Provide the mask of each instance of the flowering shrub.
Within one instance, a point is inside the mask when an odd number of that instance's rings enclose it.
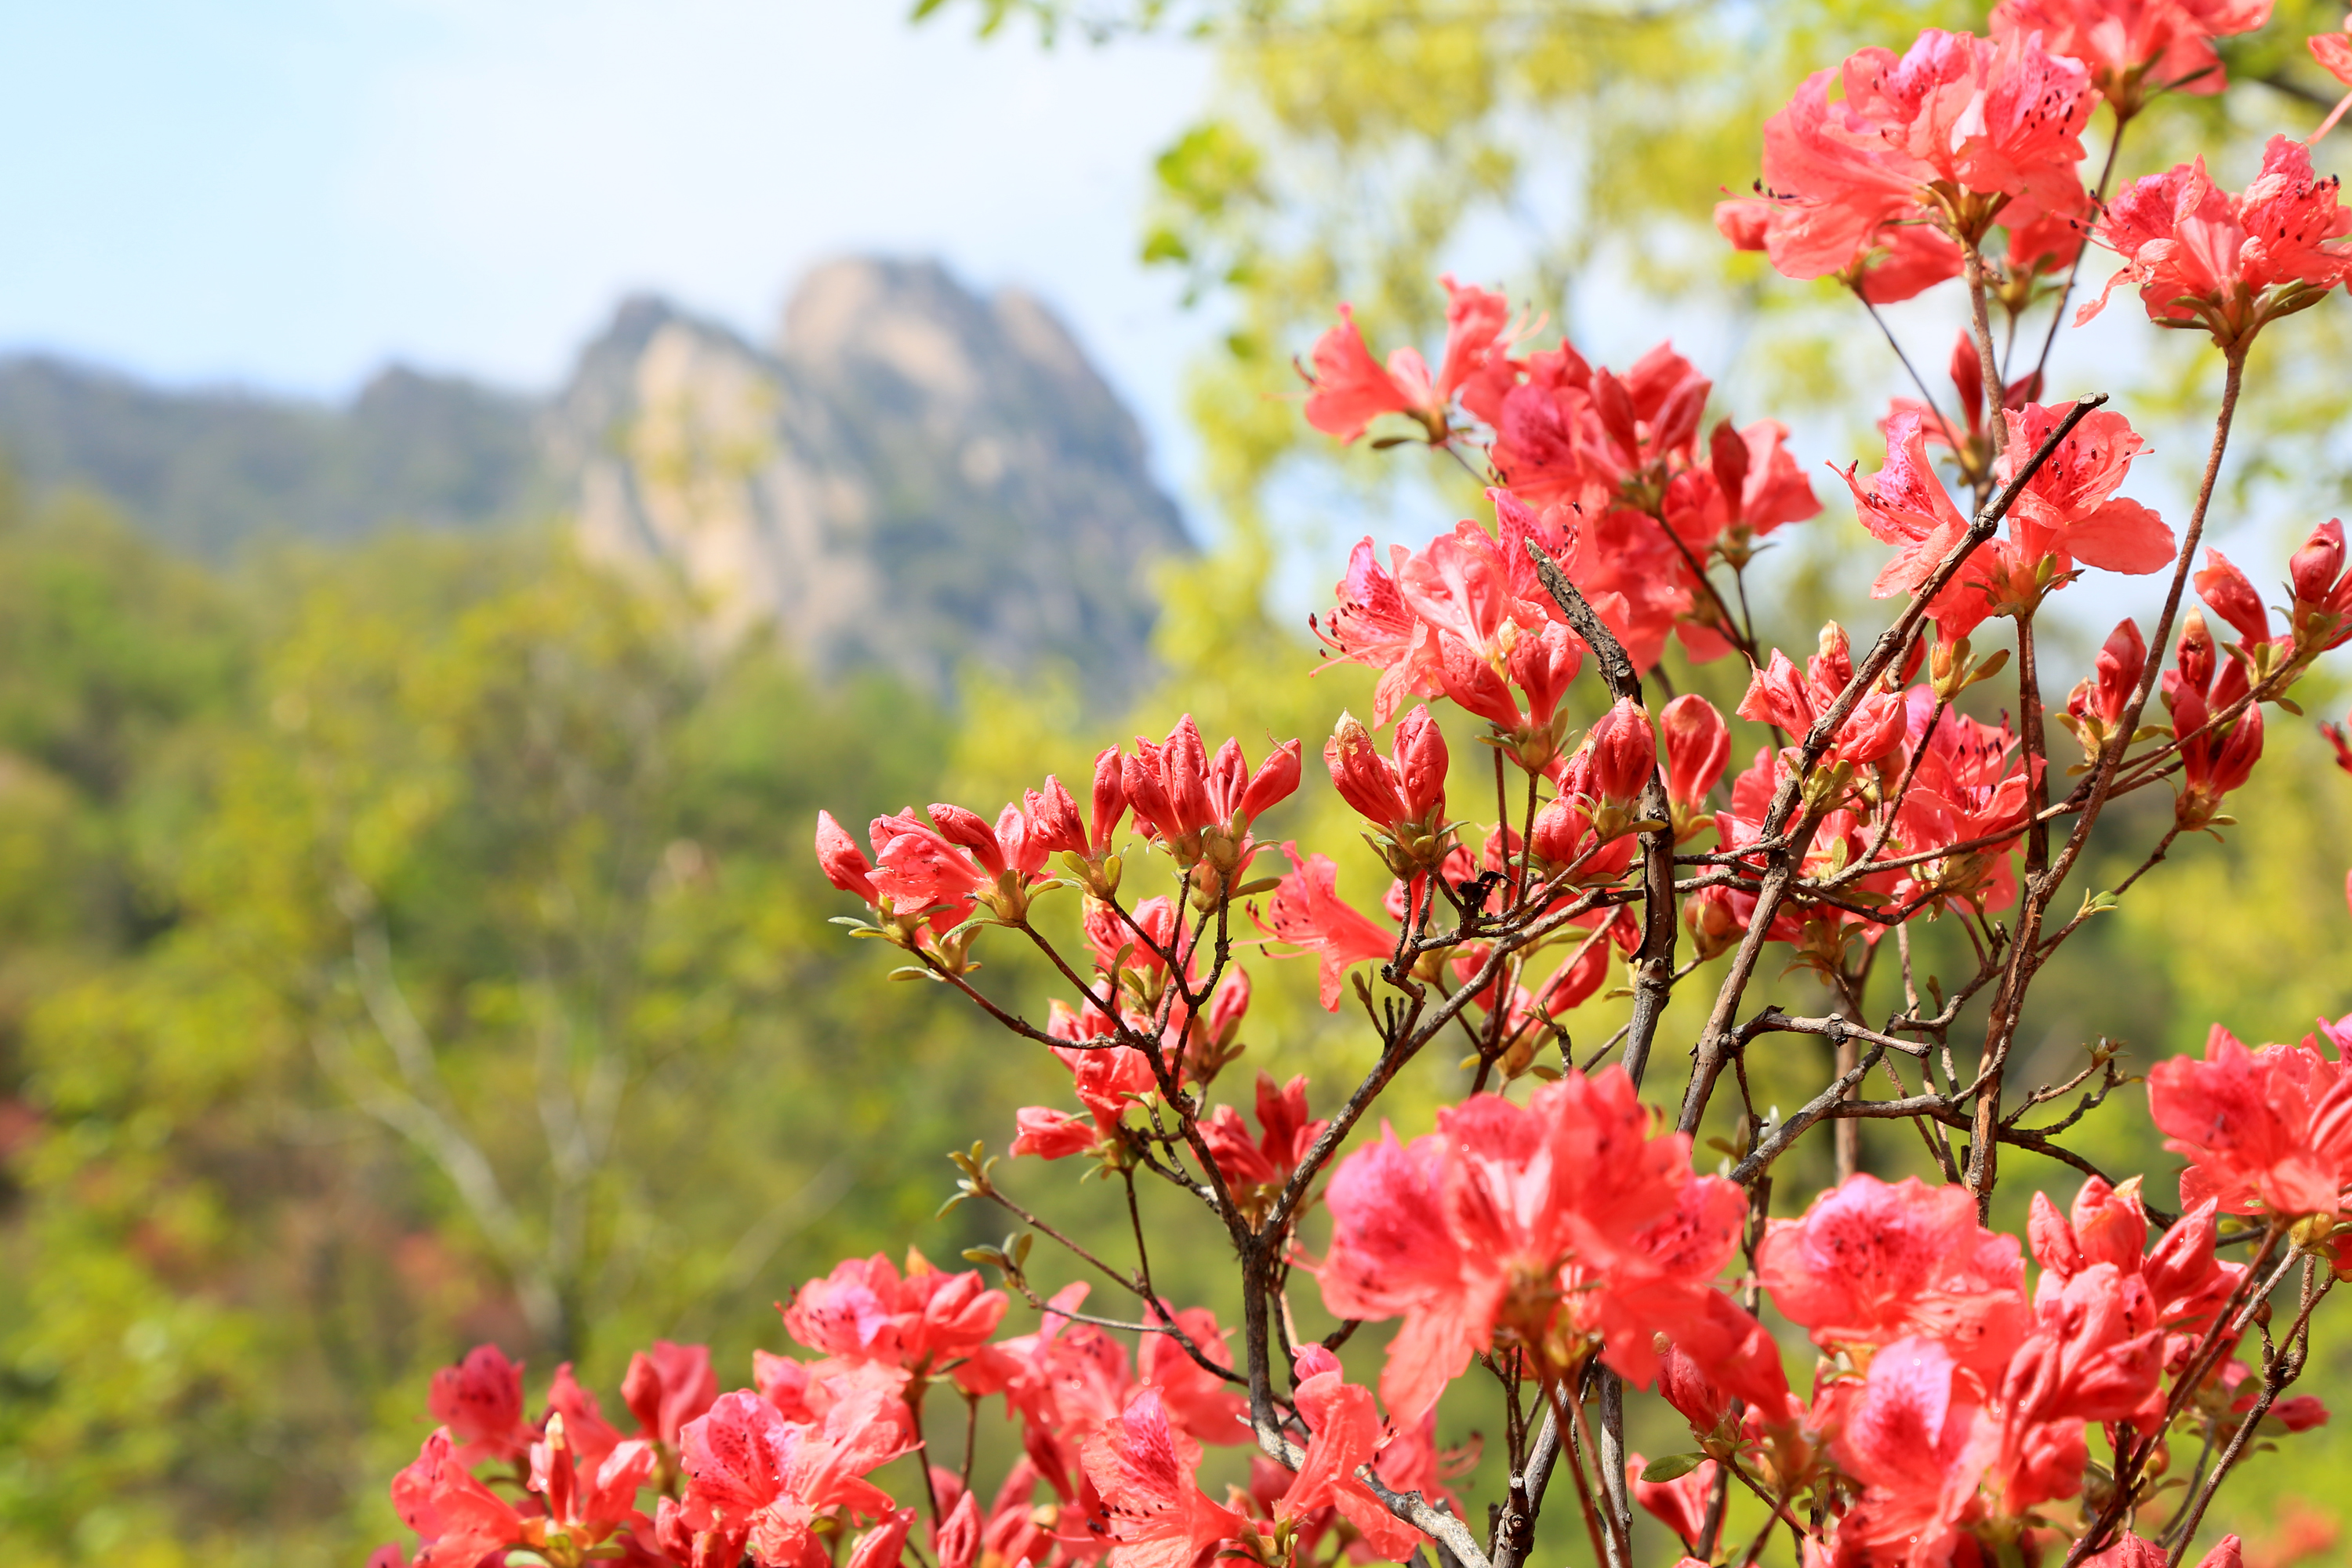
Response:
[[[2030,989],[2059,948],[2191,833],[2217,833],[2263,752],[2264,710],[2352,631],[2352,576],[2333,520],[2287,561],[2284,618],[2202,537],[2254,342],[2352,277],[2352,217],[2303,142],[2273,138],[2254,183],[2233,195],[2196,165],[2085,189],[2082,133],[2101,112],[2118,139],[2156,93],[2223,89],[2213,38],[2261,25],[2261,0],[2002,0],[1984,37],[1935,31],[1811,77],[1767,128],[1759,193],[1719,209],[1720,230],[1793,279],[1832,277],[1869,305],[1963,279],[1969,308],[1948,377],[1885,412],[1883,460],[1843,469],[1893,614],[1866,647],[1832,623],[1801,658],[1759,640],[1746,577],[1762,538],[1820,510],[1782,424],[1707,419],[1708,379],[1666,347],[1618,373],[1532,339],[1501,296],[1446,280],[1449,331],[1437,372],[1412,347],[1376,358],[1348,310],[1315,347],[1306,419],[1346,442],[1386,421],[1485,471],[1493,511],[1413,547],[1357,544],[1318,632],[1331,654],[1378,672],[1370,724],[1340,713],[1321,758],[1389,884],[1377,903],[1347,900],[1371,866],[1258,836],[1301,780],[1298,740],[1258,759],[1195,725],[1102,752],[1082,793],[1050,776],[992,819],[950,803],[872,819],[865,844],[822,814],[816,855],[867,915],[846,921],[1068,1068],[1071,1102],[1019,1112],[1011,1156],[1078,1164],[1124,1189],[1135,1262],[1110,1263],[1016,1201],[981,1147],[957,1156],[962,1197],[1002,1205],[1024,1227],[963,1273],[855,1258],[799,1289],[782,1321],[809,1359],[759,1355],[751,1387],[725,1393],[703,1349],[656,1343],[624,1383],[627,1436],[562,1366],[531,1420],[520,1367],[484,1346],[433,1383],[436,1431],[393,1489],[424,1564],[598,1561],[687,1565],[1186,1568],[1213,1557],[1517,1568],[1564,1491],[1594,1563],[1631,1564],[1638,1505],[1697,1563],[1752,1563],[1784,1534],[1803,1564],[2181,1563],[2215,1493],[2258,1441],[2326,1419],[2297,1381],[2314,1312],[2340,1276],[2352,1152],[2352,1018],[2250,1050],[2217,1024],[2206,1052],[2147,1074],[2149,1115],[2186,1163],[2177,1214],[2070,1147],[2067,1133],[2127,1080],[2111,1047],[2063,1083],[2021,1083],[2014,1050]],[[2209,459],[2188,516],[2170,521],[2118,493],[2145,443],[2103,395],[2043,402],[2049,342],[2133,289],[2153,324],[2206,333],[2226,370]],[[1367,1037],[1356,1082],[1234,1081],[1253,944],[1314,954],[1324,1008],[1361,1012]],[[2048,600],[2092,571],[2149,579],[2149,609],[2119,624],[2063,700],[2042,688],[2035,626]],[[1232,1248],[1234,1289],[1216,1304],[1173,1300],[1153,1281],[1149,1194],[1213,1215]],[[1439,1399],[1466,1377],[1499,1399],[1507,1488],[1480,1510],[1435,1439]],[[2058,902],[2115,801],[2168,784],[2172,821],[2116,889]],[[1370,1121],[1383,1092],[1443,1037],[1467,1041],[1468,1093],[1416,1137]],[[1642,1101],[1667,1001],[1707,966],[1712,998],[1670,1120]],[[1786,1115],[1750,1099],[1748,1054],[1778,1035],[1828,1041],[1835,1075]],[[1034,945],[1063,990],[1040,1025],[978,985],[974,948],[987,935]],[[1001,1398],[1022,1447],[982,1504],[971,1436],[943,1446],[936,1397]],[[2071,1197],[2034,1193],[2024,1239],[1986,1229],[2006,1148],[2083,1172]],[[1889,1184],[1856,1168],[1863,1120],[1909,1121],[1941,1177]],[[1652,704],[1668,644],[1693,664],[1743,659],[1747,693],[1729,717],[1695,693]],[[1685,1451],[1647,1462],[1625,1449],[1626,1391],[1654,1392],[1689,1428]],[[1615,954],[1631,973],[1622,1026],[1580,1060],[1559,1017],[1599,995]],[[1826,1129],[1839,1182],[1770,1214],[1775,1162]],[[1975,970],[1948,992],[1914,973],[1912,930],[1930,919],[1965,933]],[[1027,1273],[1036,1236],[1069,1249],[1122,1300],[1100,1313],[1085,1283],[1044,1298]],[[1431,705],[1450,702],[1486,727],[1497,819],[1484,821],[1484,765],[1458,771]],[[1764,963],[1811,970],[1833,1001],[1818,1017],[1748,1003]],[[1198,1477],[1203,1444],[1250,1447],[1249,1484],[1212,1498]],[[1694,1171],[1691,1140],[1721,1096],[1738,1112],[1717,1173]],[[1302,1343],[1286,1292],[1303,1271],[1340,1329]],[[1080,900],[1079,945],[1057,944],[1032,913],[1055,889]],[[2015,722],[1963,710],[1970,687],[2013,679]],[[2094,248],[2121,263],[2100,296],[2073,310],[2075,278]],[[1869,976],[1891,951],[1901,1003],[1866,1013]],[[1814,1350],[1799,1388],[1765,1303]],[[1340,1355],[1365,1322],[1394,1322],[1383,1353]],[[2005,619],[2014,644],[1980,656],[1971,640]],[[2053,720],[2083,753],[2053,767]],[[910,1455],[910,1485],[873,1479]]]

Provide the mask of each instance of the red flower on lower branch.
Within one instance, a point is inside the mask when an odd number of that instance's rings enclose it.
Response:
[[[1380,1383],[1385,1403],[1402,1419],[1420,1416],[1475,1354],[1502,1345],[1528,1358],[1542,1376],[1558,1376],[1592,1353],[1638,1384],[1658,1373],[1656,1337],[1706,1346],[1717,1380],[1749,1400],[1771,1400],[1785,1390],[1769,1341],[1738,1330],[1743,1316],[1712,1283],[1737,1247],[1746,1200],[1727,1181],[1691,1175],[1687,1138],[1650,1134],[1649,1115],[1621,1068],[1589,1078],[1576,1073],[1536,1091],[1526,1108],[1492,1095],[1439,1112],[1437,1132],[1404,1145],[1391,1133],[1339,1163],[1325,1197],[1334,1219],[1334,1240],[1319,1273],[1326,1306],[1340,1318],[1403,1318]]]

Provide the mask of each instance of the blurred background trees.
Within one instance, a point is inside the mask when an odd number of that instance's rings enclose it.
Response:
[[[989,1215],[933,1215],[952,1180],[942,1150],[1009,1136],[1013,1107],[1048,1096],[1059,1069],[983,1029],[931,987],[878,985],[887,956],[842,938],[806,845],[818,806],[852,818],[938,799],[1000,800],[1053,770],[1077,777],[1107,733],[1161,733],[1187,708],[1213,732],[1320,739],[1339,708],[1368,697],[1358,670],[1320,675],[1295,608],[1322,595],[1349,541],[1396,515],[1472,514],[1472,481],[1434,456],[1332,448],[1297,420],[1291,363],[1347,298],[1378,344],[1431,338],[1438,270],[1503,283],[1599,356],[1622,364],[1672,328],[1742,416],[1791,418],[1809,459],[1861,455],[1893,363],[1822,291],[1770,280],[1714,239],[1706,210],[1753,175],[1760,124],[1806,71],[1924,24],[1980,25],[1979,7],[1832,0],[1647,5],[1312,0],[1103,11],[986,0],[979,22],[1085,47],[1146,27],[1192,31],[1220,62],[1216,100],[1163,155],[1141,254],[1185,276],[1205,341],[1192,395],[1219,548],[1160,568],[1155,679],[1127,711],[1087,710],[1078,677],[970,668],[952,700],[864,673],[810,678],[776,637],[712,646],[686,600],[586,563],[556,524],[470,534],[387,531],[334,548],[283,544],[204,567],[163,551],[91,496],[0,489],[0,1548],[18,1563],[350,1563],[392,1530],[381,1480],[415,1450],[427,1373],[480,1338],[609,1390],[631,1345],[656,1335],[710,1340],[730,1380],[782,1335],[767,1305],[844,1254],[917,1244],[938,1258],[994,1236]],[[2198,1047],[2217,1017],[2250,1039],[2289,1038],[2352,1006],[2341,877],[2352,852],[2352,791],[2308,729],[2281,727],[2223,847],[2188,843],[2042,992],[2038,1073],[2106,1035],[2140,1060]],[[2273,553],[2351,490],[2342,300],[2264,340],[2258,459],[2233,468],[2235,517]],[[2340,21],[2333,6],[2285,0],[2269,30],[2224,47],[2242,92],[2171,103],[2132,131],[2126,174],[2168,163],[2183,128],[2229,136],[2232,159],[2321,113],[2301,37]],[[1234,1070],[1313,1071],[1328,1051],[1308,967],[1253,961],[1252,1051]],[[1858,533],[1828,486],[1829,510],[1785,546],[1770,635],[1801,645],[1851,572]],[[2328,1502],[2335,1427],[2255,1471],[2230,1504],[2253,1516],[2292,1492]],[[2210,366],[2139,331],[2124,368],[2137,388],[2181,386]],[[1675,667],[1677,685],[1729,699],[1728,672]],[[1370,859],[1341,868],[1342,894],[1369,901],[1381,885]],[[1872,1167],[1895,1174],[1916,1153],[1873,1131]],[[2159,1152],[2119,1128],[2116,1155],[2168,1171]],[[1292,821],[1334,808],[1313,767]],[[2343,706],[2341,676],[2305,687],[2315,713]],[[992,980],[1016,996],[1031,977],[1008,962]]]

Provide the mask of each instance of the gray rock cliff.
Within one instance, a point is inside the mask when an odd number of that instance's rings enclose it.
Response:
[[[774,341],[764,349],[654,300],[631,300],[593,346],[546,420],[551,460],[579,477],[583,538],[608,560],[671,565],[703,596],[722,635],[772,617],[819,672],[881,666],[929,689],[946,690],[961,659],[1019,672],[1053,660],[1076,671],[1092,697],[1116,700],[1140,674],[1152,616],[1151,566],[1191,549],[1174,507],[1150,479],[1139,428],[1053,315],[1032,297],[1009,289],[983,301],[934,264],[849,260],[818,268],[795,291]]]

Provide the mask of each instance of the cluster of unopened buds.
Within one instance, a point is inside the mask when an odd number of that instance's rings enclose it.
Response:
[[[1414,547],[1358,542],[1316,631],[1333,668],[1370,670],[1369,721],[1340,712],[1321,759],[1360,837],[1324,854],[1275,832],[1302,784],[1302,742],[1210,747],[1194,720],[1097,755],[1083,791],[1049,775],[990,817],[947,802],[871,819],[864,841],[820,813],[817,861],[866,913],[840,921],[1059,1060],[1069,1098],[1018,1110],[1003,1161],[959,1150],[957,1195],[1016,1222],[964,1272],[854,1258],[799,1289],[781,1327],[806,1355],[758,1354],[748,1387],[724,1393],[705,1351],[660,1343],[630,1363],[626,1436],[562,1366],[530,1419],[520,1368],[486,1346],[434,1382],[435,1434],[394,1489],[426,1565],[609,1562],[694,1568],[1197,1568],[1230,1557],[1277,1568],[1425,1559],[1450,1568],[1522,1568],[1553,1476],[1566,1474],[1593,1563],[1633,1568],[1637,1506],[1696,1564],[1751,1564],[1784,1535],[1803,1568],[2145,1568],[2189,1561],[2215,1489],[2262,1443],[2326,1419],[2296,1382],[2314,1310],[2352,1265],[2352,1017],[2252,1050],[2215,1026],[2206,1052],[2129,1073],[2104,1038],[2064,1082],[2021,1086],[2011,1054],[2028,989],[2062,944],[2189,834],[2220,835],[2263,754],[2264,711],[2352,632],[2352,576],[2340,522],[2320,523],[2286,563],[2278,605],[2202,538],[2254,340],[2352,278],[2352,217],[2302,142],[2276,137],[2246,191],[2216,188],[2200,161],[2112,191],[2084,186],[2082,134],[2102,104],[2117,138],[2158,94],[2223,89],[2214,39],[2263,25],[2262,0],[2000,0],[1986,37],[1936,31],[1811,77],[1768,126],[1758,195],[1723,205],[1717,226],[1791,279],[1832,278],[1872,306],[1963,279],[1970,305],[1942,393],[1920,381],[1880,419],[1884,461],[1839,468],[1895,613],[1866,643],[1832,621],[1799,658],[1759,637],[1748,574],[1773,534],[1822,510],[1778,421],[1707,420],[1710,381],[1668,345],[1614,373],[1451,278],[1439,369],[1408,347],[1376,359],[1348,310],[1314,348],[1305,418],[1328,436],[1483,454],[1488,510]],[[2054,337],[2092,250],[2121,264],[2085,317],[2132,288],[2154,323],[2207,333],[2227,366],[2205,486],[2179,528],[2122,491],[2146,443],[2102,395],[2051,402],[2021,318],[2046,308]],[[2063,1137],[2114,1092],[2145,1079],[2150,1117],[2184,1164],[2175,1214],[2143,1179],[2089,1174],[2065,1206],[2037,1192],[2024,1239],[1987,1229],[2004,1147],[2095,1170]],[[1228,1071],[1252,1046],[1250,954],[1312,956],[1323,1008],[1360,1014],[1374,1043],[1349,1084]],[[2090,572],[2158,580],[2160,611],[2118,623],[2071,693],[2045,700],[2036,618]],[[1239,1279],[1220,1316],[1155,1284],[1146,1193],[1213,1215]],[[2054,903],[2110,801],[2168,785],[2171,823],[2138,869],[2068,916]],[[1041,1219],[1006,1184],[1062,1161],[1122,1190],[1132,1265]],[[1490,1510],[1454,1495],[1479,1453],[1440,1446],[1449,1393],[1493,1384],[1507,1483]],[[1642,1098],[1675,985],[1721,964],[1672,1115]],[[1757,1102],[1746,1053],[1791,1035],[1829,1045],[1833,1076],[1793,1112]],[[1446,1106],[1413,1138],[1372,1115],[1391,1083],[1436,1043]],[[976,980],[982,938],[1029,945],[1051,966],[1050,994],[1028,1002]],[[1684,1449],[1646,1461],[1624,1449],[1626,1389],[1653,1390],[1689,1427]],[[1838,1179],[1801,1208],[1772,1200],[1774,1162],[1826,1126]],[[1824,1016],[1746,1005],[1767,952],[1822,983]],[[1933,1182],[1864,1170],[1860,1127],[1915,1130]],[[1914,955],[1914,921],[1956,926],[1975,972],[1948,990]],[[1040,1236],[1113,1288],[1110,1306],[1032,1273]],[[1746,680],[1651,701],[1671,649],[1691,677],[1737,656]],[[983,1477],[982,1413],[1000,1399],[1020,1457]],[[2352,84],[2350,33],[2312,40],[2313,56]],[[1216,1488],[1202,1475],[1203,1446],[1247,1447]],[[1301,1275],[1338,1330],[1303,1332]],[[2080,746],[2053,765],[2053,721]]]

